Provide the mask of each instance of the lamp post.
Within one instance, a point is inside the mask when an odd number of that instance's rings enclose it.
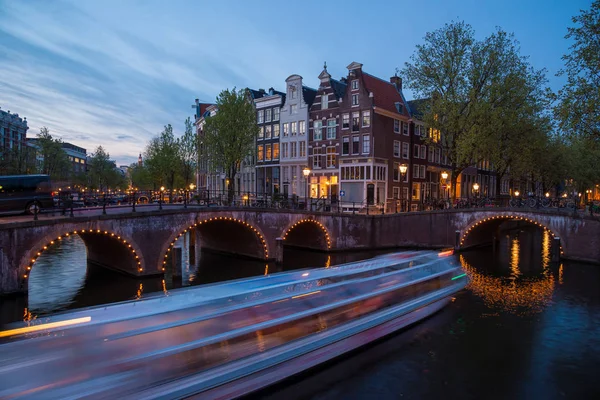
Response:
[[[442,170],[441,177],[443,181],[444,189],[444,198],[448,198],[447,188],[447,184],[448,172]]]
[[[401,177],[401,182],[404,182],[404,178],[407,172],[408,168],[408,166],[404,163],[399,165],[399,170]],[[405,211],[405,200],[406,199],[402,198],[402,202],[401,211]]]
[[[473,185],[473,190],[475,193],[475,198],[477,201],[478,197],[479,185],[476,181]]]
[[[306,183],[305,200],[305,209],[309,210],[308,209],[308,190],[309,192],[308,178],[310,174],[311,170],[310,170],[307,165],[306,167],[304,167],[302,171],[305,178]]]
[[[159,206],[159,210],[160,210],[164,209],[162,207],[163,195],[165,188],[166,187],[162,186],[160,188]]]

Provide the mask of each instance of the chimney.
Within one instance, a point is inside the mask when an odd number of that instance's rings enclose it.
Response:
[[[394,76],[390,78],[390,82],[395,85],[398,91],[401,91],[402,89],[402,78],[401,78],[396,75],[394,75]]]
[[[275,88],[271,87],[269,89],[269,95],[273,95],[274,93],[274,89]]]
[[[260,87],[259,92],[264,94],[265,93],[266,93],[265,89],[261,88]]]
[[[342,77],[340,80],[340,82],[345,83],[347,83],[347,81],[346,77]]]

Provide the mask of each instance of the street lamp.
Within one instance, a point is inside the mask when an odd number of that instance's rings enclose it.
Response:
[[[546,192],[545,195],[546,198],[549,198],[550,197],[550,193],[548,192]]]
[[[159,210],[162,210],[163,192],[164,193],[165,188],[166,187],[162,186],[160,188],[159,206]]]
[[[520,193],[518,190],[514,192],[515,196],[518,197],[519,197]]]
[[[401,182],[403,182],[408,169],[408,166],[404,163],[399,165],[399,171],[401,175]],[[405,200],[403,196],[402,200],[402,204],[401,211],[405,211]]]
[[[475,197],[477,200],[479,188],[479,185],[476,181],[473,185],[473,190],[475,193]]]
[[[302,171],[305,178],[306,183],[305,200],[305,209],[308,209],[308,190],[309,192],[308,178],[311,172],[307,165],[306,167],[304,167]]]
[[[444,197],[446,198],[450,197],[448,196],[447,187],[447,179],[449,175],[447,171],[442,171],[441,173],[441,177],[443,181],[444,189]]]

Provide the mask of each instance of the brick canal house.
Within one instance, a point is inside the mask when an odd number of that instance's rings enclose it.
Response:
[[[308,142],[309,110],[315,100],[316,90],[303,85],[303,78],[298,75],[291,75],[286,80],[286,94],[284,103],[280,113],[280,135],[281,151],[280,158],[283,193],[289,196],[295,196],[304,201],[307,194],[307,183],[302,171],[308,164]]]

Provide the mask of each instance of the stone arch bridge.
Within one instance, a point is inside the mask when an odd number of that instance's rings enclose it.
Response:
[[[195,248],[203,248],[261,259],[282,261],[284,245],[327,251],[362,250],[400,247],[434,248],[454,247],[459,250],[491,242],[500,225],[506,221],[536,225],[549,230],[561,244],[562,257],[600,263],[600,218],[545,210],[515,210],[495,208],[488,209],[454,210],[378,215],[366,215],[310,213],[300,211],[218,208],[189,208],[131,212],[126,210],[118,214],[65,217],[35,221],[13,222],[9,219],[0,220],[0,294],[27,291],[27,279],[39,256],[57,242],[71,235],[79,235],[86,245],[89,260],[129,274],[142,276],[162,274],[169,253],[179,238],[188,238]]]

